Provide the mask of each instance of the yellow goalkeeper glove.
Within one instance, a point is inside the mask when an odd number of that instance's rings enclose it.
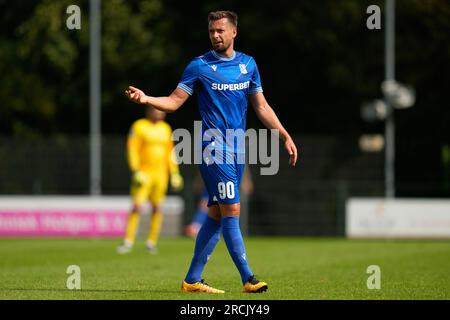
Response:
[[[170,182],[171,186],[174,191],[181,191],[183,188],[184,184],[183,177],[178,173],[172,173],[170,177]]]
[[[138,170],[133,173],[132,182],[132,184],[136,186],[140,186],[148,183],[150,178],[147,173]]]

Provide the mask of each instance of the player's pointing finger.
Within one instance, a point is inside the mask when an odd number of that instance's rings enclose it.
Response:
[[[297,151],[295,147],[296,146],[291,146],[290,155],[290,163],[292,166],[296,166],[295,165],[297,161]]]

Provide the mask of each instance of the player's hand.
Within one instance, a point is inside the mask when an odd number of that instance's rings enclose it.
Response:
[[[172,173],[170,177],[170,182],[172,189],[176,192],[180,191],[183,189],[184,183],[183,177],[178,173]]]
[[[129,86],[128,89],[125,90],[125,95],[132,101],[139,104],[146,104],[147,102],[147,97],[143,91],[139,89],[132,86]]]
[[[297,159],[297,149],[295,144],[291,138],[290,138],[286,140],[285,144],[285,148],[290,156],[289,160],[289,164],[293,166],[295,166]]]
[[[132,184],[136,186],[140,186],[148,183],[150,178],[147,173],[146,173],[142,171],[136,171],[133,173],[132,180]]]

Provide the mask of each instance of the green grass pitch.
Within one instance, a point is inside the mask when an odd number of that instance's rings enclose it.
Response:
[[[6,238],[0,239],[0,299],[138,299],[161,300],[218,299],[234,300],[259,299],[269,300],[286,299],[295,300],[316,299],[450,299],[450,240],[390,240],[354,240],[323,238],[251,237],[246,240],[247,253],[251,268],[257,277],[269,283],[269,291],[259,294],[243,294],[239,275],[226,249],[222,238],[205,269],[204,276],[208,283],[227,292],[222,295],[180,293],[180,284],[188,268],[194,247],[194,240],[186,238],[164,238],[160,240],[159,255],[150,255],[144,249],[144,241],[139,241],[132,252],[126,255],[117,255],[115,249],[121,240],[115,239],[24,239]],[[70,275],[66,273],[68,265],[78,265],[81,269],[81,290],[68,290],[65,283]],[[368,290],[366,268],[371,265],[378,265],[381,270],[381,289]]]

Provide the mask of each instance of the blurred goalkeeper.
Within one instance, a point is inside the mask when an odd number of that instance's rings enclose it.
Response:
[[[148,237],[146,244],[146,249],[153,254],[157,253],[157,244],[161,229],[163,219],[161,204],[165,197],[167,192],[169,180],[173,191],[180,191],[183,187],[183,179],[179,172],[179,168],[172,155],[173,144],[172,137],[172,130],[169,124],[164,121],[166,114],[150,106],[146,111],[146,118],[140,119],[134,122],[130,130],[127,143],[127,149],[128,163],[132,173],[131,190],[132,208],[129,214],[123,244],[117,248],[117,253],[124,254],[130,252],[134,244],[139,223],[139,214],[144,204],[149,201],[152,209]]]

